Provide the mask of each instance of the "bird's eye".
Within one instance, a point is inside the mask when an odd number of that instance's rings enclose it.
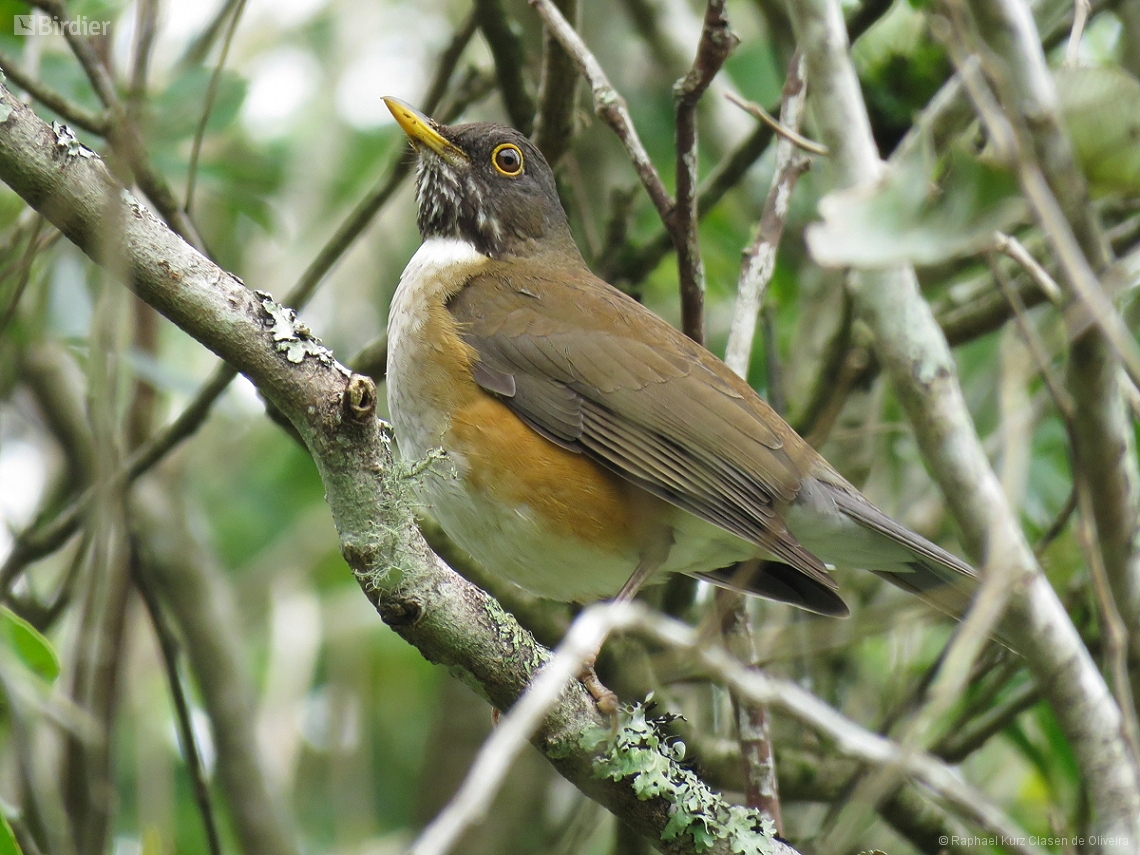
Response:
[[[521,151],[516,145],[508,143],[497,146],[492,155],[492,163],[495,169],[501,174],[508,177],[515,177],[521,174],[523,170],[523,156]]]

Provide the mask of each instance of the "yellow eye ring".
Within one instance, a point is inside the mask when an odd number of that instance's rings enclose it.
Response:
[[[516,177],[522,174],[524,167],[524,160],[522,152],[514,143],[504,143],[496,147],[493,152],[491,158],[492,165],[499,174],[508,177]]]

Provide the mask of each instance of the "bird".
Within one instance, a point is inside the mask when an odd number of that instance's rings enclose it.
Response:
[[[428,467],[419,488],[422,499],[445,532],[486,568],[536,595],[576,603],[632,598],[643,585],[679,573],[832,617],[849,614],[830,567],[866,569],[949,613],[962,614],[977,583],[972,566],[892,519],[861,494],[722,361],[637,301],[592,274],[573,239],[550,166],[525,134],[491,122],[443,125],[395,98],[383,99],[416,152],[416,209],[422,242],[402,273],[390,306],[388,325],[387,400],[400,453],[417,459],[442,450],[443,464]]]

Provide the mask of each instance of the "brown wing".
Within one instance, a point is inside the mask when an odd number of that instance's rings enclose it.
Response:
[[[513,259],[509,266],[493,263],[448,302],[464,339],[480,356],[472,376],[484,389],[498,395],[522,419],[553,442],[585,454],[668,502],[762,547],[830,593],[836,587],[821,561],[802,547],[783,525],[780,511],[793,500],[816,454],[741,380],[704,350],[632,299],[582,270],[570,274],[559,268],[557,283],[542,265]]]

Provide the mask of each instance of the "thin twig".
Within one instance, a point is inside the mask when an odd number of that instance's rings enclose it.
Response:
[[[409,850],[409,855],[444,855],[452,849],[465,829],[485,815],[513,762],[567,684],[579,674],[587,660],[596,653],[612,630],[617,614],[634,606],[628,603],[614,603],[588,609],[576,618],[553,656],[532,680],[526,692],[498,722],[497,726],[480,750],[455,796],[424,830]]]
[[[1048,273],[1017,238],[1003,233],[997,232],[994,238],[994,249],[1006,255],[1021,265],[1041,290],[1048,300],[1056,305],[1063,305],[1064,298],[1060,287]]]
[[[1006,274],[992,256],[988,256],[992,274],[1000,289],[1012,308],[1015,321],[1055,404],[1071,435],[1073,422],[1075,415],[1072,399],[1059,380],[1054,377],[1050,367],[1050,359],[1047,349],[1027,317],[1025,306],[1020,296]]]
[[[1106,660],[1111,674],[1114,692],[1123,717],[1124,732],[1135,758],[1140,759],[1140,733],[1128,670],[1128,632],[1115,603],[1101,551],[1097,548],[1096,517],[1087,474],[1081,464],[1077,413],[1071,397],[1060,381],[1054,378],[1044,346],[1025,316],[1024,307],[1005,274],[991,258],[995,278],[1013,307],[1015,318],[1049,392],[1062,417],[1068,436],[1072,458],[1073,488],[1078,514],[1077,539],[1087,565],[1101,620]]]
[[[746,112],[765,123],[778,135],[790,141],[798,147],[810,153],[825,156],[829,153],[826,146],[815,142],[805,137],[795,129],[790,127],[782,120],[778,120],[770,114],[760,105],[747,100],[729,91],[726,96],[730,101],[740,107]]]
[[[849,14],[846,20],[846,24],[849,42],[853,44],[857,39],[884,16],[893,5],[893,0],[863,0],[863,2]]]
[[[0,53],[0,69],[10,81],[70,124],[99,136],[107,137],[110,127],[110,118],[107,112],[95,113],[72,101],[34,77],[25,73],[18,62],[5,54]]]
[[[209,849],[210,855],[223,855],[208,782],[195,737],[189,704],[180,678],[178,665],[179,647],[173,632],[167,622],[142,562],[138,546],[132,542],[130,553],[130,567],[133,581],[146,606],[162,656],[177,720],[180,742]]]
[[[1085,558],[1098,607],[1105,658],[1112,681],[1116,701],[1122,711],[1124,735],[1132,750],[1134,761],[1140,761],[1140,731],[1128,668],[1128,633],[1114,600],[1102,553],[1099,549],[1092,493],[1087,476],[1081,469],[1079,455],[1074,455],[1074,485],[1078,498],[1077,539]]]
[[[422,109],[429,115],[435,111],[442,102],[460,58],[470,42],[478,26],[477,11],[472,11],[456,30],[448,44],[440,54],[432,80],[423,100]]]
[[[726,0],[708,0],[698,49],[691,69],[674,87],[676,106],[675,131],[676,157],[676,199],[672,214],[665,222],[670,231],[677,254],[681,308],[682,331],[699,343],[704,341],[704,317],[703,308],[705,284],[704,269],[699,250],[697,189],[699,158],[696,110],[701,98],[725,61],[740,41],[732,31],[726,13]]]
[[[730,693],[736,722],[741,766],[744,774],[745,803],[773,821],[778,834],[783,834],[783,822],[780,804],[777,769],[770,730],[770,716],[766,705],[742,696],[732,689]],[[741,594],[725,589],[717,589],[714,593],[715,610],[719,616],[719,628],[726,648],[740,662],[756,668],[758,659],[745,597]]]
[[[203,63],[223,29],[225,22],[229,20],[234,7],[246,0],[225,0],[204,30],[192,41],[178,61],[177,67],[181,72]]]
[[[574,60],[576,65],[591,87],[595,113],[612,128],[625,148],[641,181],[663,221],[669,223],[675,203],[652,164],[631,120],[626,102],[609,81],[600,64],[551,0],[529,0],[550,32]]]
[[[97,96],[108,110],[108,136],[111,143],[124,155],[136,182],[171,228],[195,248],[207,255],[202,239],[191,219],[183,211],[164,176],[156,170],[150,160],[138,129],[119,96],[110,72],[88,38],[82,35],[79,27],[66,26],[71,21],[62,0],[35,0],[33,5],[60,20],[64,37],[86,74]]]
[[[765,125],[760,125],[713,169],[702,183],[698,193],[698,216],[702,218],[717,205],[729,190],[739,185],[751,166],[755,163],[767,148],[774,132]],[[618,261],[598,271],[611,281],[639,283],[654,269],[673,247],[669,232],[662,226],[659,232],[639,246],[628,246],[624,241],[609,255]]]
[[[794,145],[786,136],[777,142],[775,172],[754,239],[742,255],[742,264],[726,352],[725,361],[738,375],[747,378],[758,314],[775,268],[776,256],[790,205],[791,196],[798,178],[809,165],[805,159],[796,156]],[[780,124],[795,131],[799,127],[806,98],[803,57],[798,51],[791,60],[784,88]]]
[[[1053,542],[1064,530],[1077,507],[1077,497],[1075,488],[1070,490],[1066,501],[1050,525],[1038,540],[1034,547],[1035,554],[1039,559]]]
[[[1080,47],[1082,36],[1090,14],[1090,0],[1074,0],[1074,18],[1066,50],[1065,64],[1070,67],[1078,67],[1080,59]]]
[[[901,746],[889,739],[867,731],[794,682],[742,666],[722,650],[705,644],[696,632],[680,623],[638,608],[630,623],[619,628],[632,629],[658,642],[690,653],[698,659],[702,666],[748,697],[791,715],[834,743],[838,753],[878,767],[893,767],[925,785],[982,828],[1026,842],[1012,844],[1011,851],[1041,853],[1010,820],[994,807],[991,799],[975,791],[955,772],[928,754]]]
[[[555,38],[547,30],[543,39],[543,52],[537,111],[534,130],[534,141],[551,166],[556,166],[568,149],[573,135],[578,86],[578,74],[572,58],[568,55]],[[564,16],[577,24],[581,7],[578,0],[555,0]]]
[[[15,283],[9,303],[0,316],[0,333],[4,330],[15,316],[21,298],[30,278],[32,264],[41,247],[38,240],[40,233],[47,221],[41,215],[37,213],[34,218],[24,251],[21,255],[17,268],[14,274]]]
[[[1012,124],[1009,117],[1018,113],[1003,111],[983,80],[976,80],[976,85],[967,89],[991,140],[1010,140],[1011,149],[1007,160],[1016,166],[1022,190],[1030,208],[1052,247],[1070,288],[1117,353],[1133,382],[1140,386],[1140,348],[1108,297],[1104,293],[1074,229],[1044,172],[1043,167],[1059,168],[1065,164],[1039,164],[1033,139],[1027,139],[1029,132],[1020,123]],[[952,57],[963,74],[976,63],[976,57],[964,53],[963,34],[952,29],[953,38],[948,40]],[[996,17],[1008,14],[1017,21],[1008,25],[1020,35],[1021,26],[1033,27],[1031,19],[1024,25],[1021,19],[1029,14],[1018,5],[1007,10],[1003,4],[995,3]],[[1084,236],[1092,228],[1086,223],[1081,223],[1082,236],[1101,257],[1106,251],[1098,237]],[[1021,105],[1016,95],[1007,93],[1005,98]],[[1033,51],[1040,55],[1039,43],[1034,40]],[[1076,205],[1078,200],[1068,199],[1069,208]],[[1060,157],[1053,147],[1049,150],[1053,157]],[[1068,169],[1075,171],[1069,154]],[[1033,86],[1037,84],[1026,82],[1023,86]],[[1098,257],[1094,260],[1099,264],[1103,259]],[[1032,72],[1022,71],[1027,77]],[[1016,59],[1025,59],[1020,53]]]
[[[136,35],[129,98],[132,108],[140,104],[146,96],[150,64],[157,28],[158,0],[140,0],[136,12]]]
[[[200,152],[209,119],[212,112],[220,80],[237,27],[246,6],[246,0],[238,0],[226,29],[219,58],[210,79],[205,96],[202,112],[193,140],[188,166],[187,184],[184,199],[184,209],[188,214],[192,211]]]
[[[525,53],[520,35],[512,25],[501,0],[475,0],[475,9],[482,32],[493,57],[502,100],[512,123],[520,132],[529,136],[533,128],[535,113],[535,104],[528,87],[524,73]]]

